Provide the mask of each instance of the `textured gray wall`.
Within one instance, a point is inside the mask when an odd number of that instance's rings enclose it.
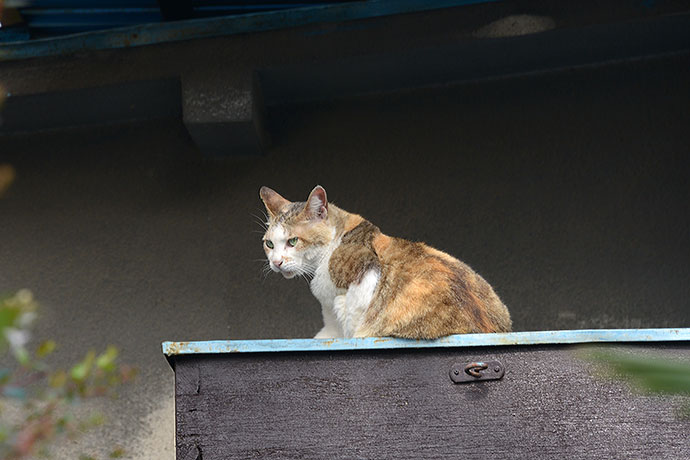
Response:
[[[140,366],[143,383],[117,407],[136,421],[170,391],[171,373],[160,353],[160,341],[312,336],[320,326],[319,308],[303,281],[261,276],[263,251],[252,214],[260,215],[259,187],[267,184],[291,199],[303,200],[316,183],[325,186],[332,202],[368,218],[388,234],[425,241],[466,261],[491,282],[512,312],[515,330],[602,327],[690,326],[690,212],[690,159],[690,60],[683,56],[604,68],[414,92],[401,95],[273,110],[271,116],[276,144],[263,158],[213,159],[200,157],[179,121],[100,128],[63,133],[0,138],[0,161],[14,164],[19,178],[0,204],[0,291],[30,287],[44,305],[38,334],[54,336],[65,347],[56,357],[67,361],[88,348],[120,343],[125,359]],[[123,437],[141,432],[138,423],[122,423]]]
[[[690,118],[686,109],[690,100],[690,68],[687,57],[675,60],[653,61],[596,70],[579,70],[556,75],[464,86],[458,90],[421,92],[393,98],[328,105],[309,110],[282,112],[279,117],[283,141],[260,168],[257,178],[293,199],[304,199],[312,184],[322,183],[335,203],[368,217],[386,233],[426,241],[465,260],[491,282],[510,308],[516,330],[561,328],[681,326],[690,324],[690,269],[689,197]],[[299,281],[287,282],[271,278],[265,282],[269,289],[271,310],[279,314],[294,305],[308,303]],[[250,305],[250,299],[243,297],[239,304]]]
[[[126,315],[140,327],[129,332],[133,337],[146,330],[161,331],[157,339],[192,339],[311,336],[319,326],[318,306],[303,281],[261,276],[261,236],[251,214],[260,215],[259,186],[269,185],[291,199],[303,200],[316,183],[324,185],[334,203],[368,218],[388,234],[425,241],[466,261],[490,281],[512,311],[515,330],[594,327],[687,326],[689,285],[688,178],[690,74],[687,57],[514,80],[316,106],[273,110],[272,120],[278,144],[262,159],[209,159],[198,156],[181,127],[175,122],[3,139],[2,159],[15,164],[20,178],[1,205],[0,285],[4,290],[27,285],[54,308],[55,321],[67,314],[73,326],[88,330]]]

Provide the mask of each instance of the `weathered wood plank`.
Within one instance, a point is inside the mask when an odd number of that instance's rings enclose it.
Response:
[[[175,363],[175,389],[176,395],[194,395],[198,394],[200,389],[199,360],[180,360]]]
[[[200,382],[198,394],[176,391],[178,459],[189,446],[198,446],[205,460],[237,458],[399,458],[408,459],[431,458],[641,458],[690,459],[690,421],[678,419],[673,409],[681,403],[678,397],[646,396],[632,393],[622,384],[595,377],[591,364],[578,358],[572,347],[561,346],[454,349],[396,350],[304,353],[260,353],[248,355],[206,355],[174,357],[177,375],[193,368],[197,362]],[[503,380],[453,384],[448,375],[452,364],[480,360],[500,360],[507,370]],[[686,360],[690,359],[689,344],[642,346],[643,352],[652,347]]]

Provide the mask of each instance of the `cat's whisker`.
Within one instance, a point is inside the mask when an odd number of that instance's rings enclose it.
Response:
[[[307,285],[309,285],[310,280],[303,274],[300,274],[300,277],[304,280]]]
[[[263,282],[265,282],[267,278],[272,272],[273,271],[269,268],[271,267],[264,267],[262,271],[262,277],[261,275],[262,281]]]
[[[255,230],[253,231],[264,233],[268,230],[268,226],[263,222],[260,222],[255,220],[254,223],[261,227],[261,230]]]
[[[261,230],[252,230],[252,232],[261,233],[266,233],[267,229],[267,228],[262,225],[263,224],[257,222],[257,226],[258,224],[261,228]]]
[[[254,221],[258,224],[265,230],[267,230],[270,224],[269,223],[269,219],[265,212],[261,211],[264,217],[263,220],[261,217],[251,213],[250,214],[254,219]]]
[[[252,213],[250,213],[250,215],[260,220],[262,219],[262,218],[263,215],[263,219],[265,221],[269,220],[268,219],[268,217],[266,213],[262,209],[258,209],[259,213],[260,211],[262,215],[262,216],[260,216]]]
[[[267,226],[267,221],[263,220],[260,216],[257,216],[253,214],[250,215],[253,217],[254,221],[262,225],[263,226]]]

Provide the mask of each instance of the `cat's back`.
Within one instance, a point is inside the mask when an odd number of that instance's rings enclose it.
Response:
[[[374,225],[358,216],[357,221],[350,220],[351,225],[343,234],[339,244],[330,257],[329,272],[336,287],[343,289],[360,282],[366,274],[375,271],[378,277],[377,285],[358,335],[369,336],[393,336],[415,338],[432,338],[461,333],[506,332],[511,330],[511,320],[507,309],[489,284],[466,264],[448,254],[423,243],[385,235]]]
[[[414,338],[434,338],[450,334],[510,331],[512,324],[508,310],[489,284],[466,264],[448,254],[421,242],[414,242],[379,233],[373,236],[371,246],[377,257],[381,272],[379,289],[368,313],[367,322],[370,329],[377,331],[371,335],[390,335]]]

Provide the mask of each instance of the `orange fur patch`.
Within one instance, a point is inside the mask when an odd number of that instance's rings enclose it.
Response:
[[[391,237],[387,236],[383,234],[379,233],[379,234],[375,236],[372,242],[372,246],[377,254],[383,254],[387,250],[390,245],[392,240]]]
[[[344,220],[343,225],[343,232],[348,233],[365,220],[361,216],[354,214],[348,214]]]

